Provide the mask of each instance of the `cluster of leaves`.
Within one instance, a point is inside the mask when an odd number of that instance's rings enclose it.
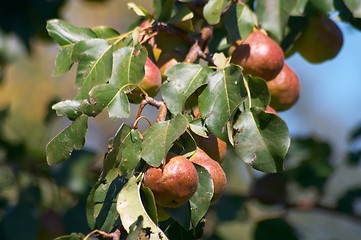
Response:
[[[231,44],[241,38],[245,38],[257,26],[262,26],[286,50],[301,30],[299,18],[304,19],[304,15],[309,7],[315,12],[328,12],[334,8],[329,1],[320,3],[316,1],[256,1],[239,2],[210,0],[205,3],[201,16],[196,13],[197,4],[192,5],[194,1],[168,1],[154,0],[154,16],[135,4],[129,5],[141,18],[152,19],[155,34],[163,30],[155,28],[158,23],[180,32],[195,42],[203,40],[198,36],[204,26],[213,25],[213,37],[209,42],[211,61],[197,60],[193,62],[176,64],[166,71],[166,78],[161,88],[161,102],[167,106],[168,113],[165,118],[149,127],[143,134],[134,127],[122,124],[116,134],[110,141],[108,150],[103,162],[103,170],[97,182],[92,188],[87,201],[87,218],[90,228],[100,231],[109,232],[119,229],[130,236],[146,235],[152,239],[167,238],[163,230],[172,229],[173,222],[158,226],[158,219],[154,197],[150,190],[142,185],[142,173],[147,166],[160,166],[170,149],[188,157],[196,148],[195,141],[184,143],[180,137],[192,133],[204,136],[208,132],[225,141],[233,148],[239,159],[258,170],[266,172],[276,172],[283,171],[283,162],[290,144],[290,140],[286,124],[278,115],[264,112],[270,101],[268,89],[263,79],[243,75],[241,67],[229,63],[229,58],[225,57]],[[112,28],[104,27],[87,28],[74,26],[62,20],[55,19],[48,21],[47,28],[49,35],[60,45],[61,49],[56,61],[55,75],[65,74],[73,65],[77,63],[77,71],[75,83],[78,91],[74,99],[61,101],[52,107],[59,116],[65,116],[73,122],[49,142],[46,150],[47,160],[50,165],[59,163],[69,158],[72,152],[83,148],[88,127],[88,117],[95,117],[103,111],[108,111],[109,117],[115,119],[130,118],[130,103],[127,95],[143,80],[145,62],[150,53],[144,41],[139,40],[149,32],[146,28],[137,27],[122,35]],[[205,199],[201,196],[212,196],[211,179],[209,174],[202,175],[203,169],[199,167],[199,188],[187,205],[169,211],[172,218],[192,238],[198,234],[203,225],[203,219],[210,205],[210,198]],[[191,114],[187,105],[198,106],[201,118],[197,119]],[[78,238],[74,234],[67,239]]]

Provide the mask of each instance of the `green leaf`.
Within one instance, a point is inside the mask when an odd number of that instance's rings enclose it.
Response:
[[[245,77],[248,84],[248,87],[250,91],[251,98],[251,102],[250,107],[259,107],[265,109],[269,104],[270,100],[270,96],[268,88],[266,83],[262,78],[252,77],[248,75]]]
[[[97,37],[96,33],[94,32],[89,28],[85,28],[77,27],[68,23],[65,21],[58,19],[52,19],[47,22],[47,26],[46,26],[48,33],[59,45],[63,47],[67,45],[73,45],[78,42],[80,41],[92,39]]]
[[[118,37],[119,37],[120,34],[114,29],[109,27],[103,26],[98,26],[91,29],[95,32],[98,38],[107,39]]]
[[[55,68],[52,74],[54,76],[59,76],[65,73],[70,70],[74,62],[72,60],[73,45],[69,45],[71,46],[63,47],[61,50],[58,55],[56,59]]]
[[[82,112],[89,116],[95,116],[99,114],[104,108],[108,107],[109,116],[114,119],[119,118],[127,118],[130,113],[130,107],[128,99],[125,93],[122,92],[117,88],[111,84],[103,84],[93,87],[89,94],[89,99],[84,100],[81,105],[80,108]]]
[[[171,18],[173,8],[175,1],[173,0],[153,0],[153,5],[155,14],[155,18],[159,21],[167,22],[166,21]]]
[[[133,10],[138,16],[145,17],[149,17],[150,15],[148,11],[144,8],[141,6],[135,4],[131,2],[127,4],[128,8],[129,9]]]
[[[359,0],[344,0],[344,2],[347,7],[352,13],[352,15],[356,18],[361,18],[361,1]]]
[[[226,125],[230,118],[244,99],[248,96],[242,79],[242,71],[241,67],[235,65],[231,65],[223,70],[219,70],[209,76],[209,82],[207,86],[199,97],[199,110],[203,118],[205,118],[205,122],[209,130],[218,137],[224,140],[228,139],[227,138]]]
[[[209,24],[214,25],[219,23],[221,16],[222,13],[225,8],[230,2],[230,0],[209,0],[206,4],[203,9],[203,14],[205,19]]]
[[[55,110],[57,115],[60,116],[65,116],[69,118],[69,119],[73,121],[79,117],[82,113],[80,110],[80,107],[81,101],[70,100],[66,100],[57,103],[52,106],[52,109]]]
[[[143,219],[143,229],[149,228],[148,230],[153,234],[150,234],[150,238],[155,240],[162,239],[166,240],[169,239],[165,235],[150,218],[145,210],[141,200],[140,193],[140,185],[142,184],[137,184],[136,178],[132,176],[129,180],[127,184],[123,187],[118,196],[117,203],[117,210],[120,215],[121,221],[124,228],[127,232],[130,232],[130,228],[133,223],[137,221],[140,215]]]
[[[146,187],[142,184],[141,187],[141,196],[143,205],[150,218],[152,219],[154,223],[158,223],[157,208],[155,200],[153,193],[150,188]]]
[[[112,230],[117,223],[119,216],[116,207],[116,202],[118,194],[127,182],[125,178],[118,175],[117,169],[113,169],[109,171],[105,177],[101,177],[92,189],[88,197],[86,205],[87,220],[91,228],[93,228],[108,232]]]
[[[167,23],[186,32],[190,32],[194,30],[192,20],[194,16],[194,14],[189,8],[185,7],[183,7],[177,11],[176,15],[167,21]]]
[[[224,19],[225,23],[225,27],[228,34],[228,38],[230,42],[234,42],[240,38],[244,39],[252,32],[254,27],[258,25],[257,18],[252,10],[245,4],[240,3],[238,4],[232,4],[230,8],[228,9]],[[237,28],[234,27],[236,24]]]
[[[192,229],[191,220],[191,216],[189,200],[188,202],[177,208],[167,208],[165,209],[170,216],[181,226],[182,226],[183,229],[187,230],[187,231]]]
[[[297,2],[291,13],[291,16],[304,16],[304,12],[307,4],[309,1],[310,0],[297,0]]]
[[[263,28],[270,32],[271,34],[277,42],[281,42],[284,36],[287,23],[288,20],[292,11],[297,4],[297,0],[290,0],[286,1],[278,0],[258,0],[256,7],[256,13],[258,17],[259,22]]]
[[[192,132],[198,135],[206,138],[208,136],[207,132],[208,132],[206,127],[203,124],[201,119],[199,118],[194,120],[189,123],[189,126]]]
[[[163,98],[170,112],[174,114],[180,113],[184,110],[184,106],[187,100],[193,92],[195,92],[198,88],[207,83],[207,76],[210,71],[208,68],[195,64],[178,63],[174,65],[166,71],[166,75],[168,78],[163,84],[161,89]]]
[[[133,129],[129,126],[125,126],[122,130],[122,132],[120,136],[121,140],[121,144],[118,152],[117,159],[120,163],[118,167],[122,175],[123,175],[129,178],[133,175],[135,169],[138,165],[140,161],[141,157],[142,140],[141,135],[138,130]]]
[[[109,171],[112,169],[117,168],[120,162],[119,158],[117,157],[119,152],[120,146],[121,148],[123,138],[129,133],[132,128],[129,126],[123,123],[119,128],[116,133],[114,137],[109,141],[108,147],[108,151],[103,162],[103,173],[104,177],[107,173]]]
[[[53,165],[62,161],[68,159],[73,150],[80,150],[84,145],[85,141],[85,137],[87,130],[87,126],[88,116],[84,115],[79,116],[74,122],[61,132],[49,142],[46,148],[47,161],[49,165]]]
[[[128,118],[130,114],[130,106],[128,98],[124,92],[120,91],[118,91],[116,95],[114,97],[109,103],[108,108],[109,117],[113,119],[124,118]]]
[[[186,129],[188,124],[188,120],[182,115],[178,114],[174,119],[166,121],[159,122],[153,125],[144,133],[144,137],[142,151],[142,157],[149,165],[157,167],[166,156],[169,150],[172,146],[175,141],[184,133]]]
[[[125,85],[130,83],[135,84],[139,84],[144,77],[145,71],[144,73],[144,68],[147,57],[147,52],[144,48],[139,45],[132,47],[124,47],[117,50],[114,53],[112,76],[111,75],[110,83],[119,88]],[[133,89],[134,87],[129,88]]]
[[[199,179],[198,186],[196,193],[194,194],[190,200],[191,212],[191,221],[194,229],[196,227],[200,220],[204,217],[208,210],[214,191],[213,181],[211,176],[209,172],[203,167],[199,165],[195,164],[194,164],[197,170]]]
[[[238,30],[242,38],[243,39],[244,39],[252,32],[254,27],[259,25],[258,24],[257,18],[252,10],[245,4],[237,4],[236,9]]]
[[[267,113],[259,108],[252,108],[241,113],[233,127],[235,128],[234,143],[234,148],[236,153],[245,163],[249,164],[254,168],[261,171],[273,173],[276,172],[283,171],[283,164],[284,158],[288,150],[290,143],[290,139],[287,126],[283,120],[276,115]]]
[[[77,71],[76,86],[80,88],[78,94],[76,95],[76,99],[87,99],[89,92],[94,86],[106,83],[110,79],[112,71],[112,56],[113,50],[112,46],[106,40],[100,39],[92,39],[90,40],[82,41],[76,44],[74,48],[72,57],[74,62],[79,62]]]
[[[315,8],[321,12],[325,13],[326,14],[335,10],[334,4],[334,0],[309,0]],[[358,4],[360,4],[359,2]]]
[[[80,107],[81,111],[85,114],[89,116],[93,116],[94,117],[104,110],[103,109],[107,107],[117,93],[119,89],[110,84],[100,84],[102,85],[97,85],[90,90],[89,94],[89,98],[82,101]]]

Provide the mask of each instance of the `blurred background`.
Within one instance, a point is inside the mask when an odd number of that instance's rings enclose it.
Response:
[[[108,139],[114,135],[121,122],[109,120],[106,114],[102,114],[95,119],[90,119],[85,150],[75,152],[69,161],[49,168],[46,162],[45,147],[48,141],[69,124],[68,120],[56,116],[50,106],[61,99],[71,99],[75,94],[74,83],[75,69],[60,77],[51,77],[59,47],[47,36],[45,25],[47,19],[61,18],[76,26],[91,27],[102,25],[109,26],[123,33],[138,17],[127,8],[127,1],[119,0],[96,1],[86,0],[14,0],[1,3],[0,8],[0,239],[50,239],[74,232],[89,233],[85,215],[85,203],[87,195],[98,176],[102,159],[107,149]],[[316,65],[308,63],[297,53],[287,59],[287,63],[295,70],[301,80],[301,95],[299,101],[291,110],[279,114],[288,124],[293,141],[286,163],[286,173],[268,175],[250,171],[239,161],[233,161],[235,155],[230,151],[224,163],[229,181],[227,193],[209,212],[205,238],[218,239],[358,239],[361,234],[361,187],[360,146],[359,142],[361,119],[360,105],[361,101],[361,71],[359,59],[361,55],[361,32],[347,24],[337,22],[344,35],[344,47],[335,59]],[[134,1],[152,12],[152,1],[138,1]]]

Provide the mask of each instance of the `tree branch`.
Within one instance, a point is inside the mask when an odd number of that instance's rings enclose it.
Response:
[[[190,49],[186,57],[185,58],[184,62],[190,63],[194,63],[197,59],[197,58],[201,56],[206,59],[212,63],[211,59],[204,52],[208,44],[213,35],[213,26],[209,25],[203,27],[200,33],[200,37],[195,42]]]

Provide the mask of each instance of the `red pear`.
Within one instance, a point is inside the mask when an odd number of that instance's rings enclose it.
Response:
[[[292,107],[297,101],[299,97],[300,89],[300,82],[298,77],[296,73],[285,63],[283,68],[279,75],[275,79],[266,82],[271,96],[271,100],[270,105],[274,110],[279,111],[283,111],[288,109]]]
[[[208,156],[202,149],[198,148],[197,149],[195,153],[194,153],[190,159],[193,162],[205,168],[210,174],[212,178],[214,187],[214,194],[212,198],[212,202],[216,200],[222,195],[225,190],[227,181],[226,175],[224,171],[219,163]]]
[[[272,39],[260,30],[254,30],[236,49],[233,53],[232,58],[232,62],[239,65],[243,67],[243,71],[245,74],[249,74],[256,77],[260,77],[266,80],[270,80],[274,78],[278,75],[282,68],[284,63],[284,54],[280,46]]]
[[[144,185],[151,189],[154,195],[157,204],[162,207],[171,208],[175,208],[179,207],[187,202],[193,195],[196,191],[198,186],[198,174],[196,169],[192,163],[186,158],[182,156],[174,156],[169,158],[164,166],[160,167],[151,167],[145,172],[144,179]]]
[[[145,65],[145,74],[143,80],[139,83],[139,87],[141,87],[149,96],[154,97],[159,91],[162,83],[162,79],[160,71],[158,67],[154,64],[150,58],[147,58]],[[128,95],[129,100],[133,103],[140,103],[143,99],[141,96],[142,92],[140,89],[136,88]]]

